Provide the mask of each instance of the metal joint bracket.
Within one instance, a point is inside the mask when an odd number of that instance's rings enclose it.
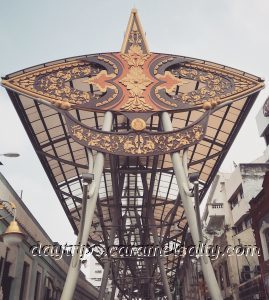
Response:
[[[84,182],[88,184],[92,183],[92,182],[94,179],[94,174],[90,173],[85,173],[87,174],[82,174],[82,178]]]
[[[199,176],[199,172],[192,172],[194,173],[190,173],[189,176],[189,181],[192,183],[196,183],[194,182],[198,181]]]

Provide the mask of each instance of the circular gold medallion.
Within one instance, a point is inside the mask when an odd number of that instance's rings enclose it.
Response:
[[[136,131],[141,131],[145,129],[146,127],[146,123],[143,119],[139,118],[134,118],[136,119],[133,119],[131,123],[131,127]]]
[[[210,102],[208,101],[207,101],[203,103],[203,109],[208,110],[212,108],[212,106]]]

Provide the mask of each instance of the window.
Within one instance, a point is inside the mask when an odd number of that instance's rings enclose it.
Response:
[[[29,277],[29,264],[26,262],[24,262],[22,276],[21,286],[20,291],[20,295],[19,299],[22,300],[28,299],[27,298],[27,289]]]
[[[39,299],[40,286],[41,278],[41,273],[39,272],[37,272],[36,277],[35,287],[34,298],[35,300]]]
[[[265,141],[267,146],[269,145],[269,130],[266,130],[266,132],[264,134]]]
[[[246,228],[250,228],[252,223],[252,221],[251,217],[247,216],[249,217],[246,217],[244,221],[245,225]]]
[[[242,223],[239,223],[235,228],[235,233],[238,234],[243,231],[243,227]]]
[[[59,288],[56,288],[55,294],[55,298],[56,300],[60,300],[60,299],[62,292]]]
[[[261,241],[262,249],[264,260],[265,261],[269,260],[269,224],[267,222],[263,221],[261,225],[260,232],[260,237]]]
[[[233,209],[238,203],[238,195],[236,195],[232,198],[231,199],[230,201],[229,199],[230,204],[230,208]]]
[[[95,273],[102,273],[102,270],[96,270]]]
[[[44,300],[52,300],[52,299],[54,300],[56,296],[57,292],[57,288],[55,288],[53,277],[48,277],[50,276],[52,275],[50,275],[48,276],[46,276],[45,281],[45,295]]]
[[[12,278],[10,277],[9,276],[9,270],[11,263],[7,262],[5,258],[0,257],[0,271],[2,275],[2,281],[1,283],[2,287],[3,299],[9,299],[11,287]]]
[[[243,190],[242,185],[240,185],[239,194],[241,199],[245,198],[244,197],[244,194]]]
[[[95,278],[95,281],[101,281],[101,278]]]

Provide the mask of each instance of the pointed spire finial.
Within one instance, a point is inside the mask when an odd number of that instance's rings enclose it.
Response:
[[[136,8],[133,8],[131,12],[131,13],[128,24],[121,50],[121,53],[125,54],[126,53],[127,53],[131,46],[134,45],[138,45],[142,48],[143,53],[148,54],[150,53],[147,43],[146,39]]]

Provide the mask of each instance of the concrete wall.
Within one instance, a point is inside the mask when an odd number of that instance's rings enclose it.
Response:
[[[256,243],[252,228],[247,228],[249,229],[244,230],[238,234],[233,237],[235,242],[235,244],[239,245],[240,244],[244,245],[248,245],[252,246],[257,244]],[[239,255],[238,257],[237,255],[239,271],[243,269],[241,268],[245,265],[249,265],[252,272],[253,268],[254,270],[255,265],[259,265],[258,256],[256,255]],[[251,274],[253,278],[254,275],[255,274]]]
[[[232,214],[233,224],[236,224],[242,217],[243,216],[247,214],[250,208],[249,204],[243,199],[241,199],[238,203],[232,210]]]
[[[234,194],[239,187],[242,182],[242,179],[240,170],[239,166],[237,167],[236,167],[234,171],[230,175],[229,179],[227,179],[225,183],[226,199],[229,200]]]
[[[248,202],[260,192],[262,188],[262,185],[265,173],[269,170],[269,164],[240,164],[240,170],[242,178],[242,182],[244,194],[245,201],[247,201]]]

